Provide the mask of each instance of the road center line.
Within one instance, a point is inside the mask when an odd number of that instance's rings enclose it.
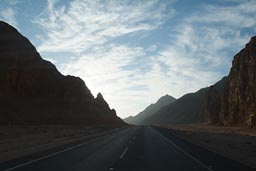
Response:
[[[127,146],[121,155],[120,154],[120,159],[122,159],[124,157],[128,150],[128,148]]]

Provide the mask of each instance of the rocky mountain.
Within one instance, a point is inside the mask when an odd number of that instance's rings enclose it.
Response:
[[[124,119],[125,122],[131,124],[138,125],[142,123],[143,123],[144,119],[145,119],[153,115],[159,110],[163,107],[174,102],[175,102],[176,99],[173,97],[169,95],[164,95],[166,96],[162,96],[156,103],[150,105],[141,112],[135,116],[131,116]]]
[[[217,92],[213,89],[208,92],[208,95],[206,108],[208,119],[214,118],[214,122],[216,122],[221,125],[228,126],[233,126],[252,127],[256,127],[256,37],[252,37],[249,43],[237,54],[235,56],[232,63],[232,67],[229,74],[228,78],[225,84],[225,90],[222,94]]]
[[[199,123],[205,122],[209,124],[215,124],[227,126],[233,126],[250,127],[248,128],[256,127],[256,37],[252,37],[249,43],[234,57],[229,75],[212,86],[199,90],[198,92],[187,94],[173,102],[158,108],[158,110],[146,115],[140,114],[134,117],[127,118],[126,121],[131,123],[140,124],[176,124]],[[141,116],[146,116],[137,123],[136,122]]]
[[[234,57],[229,75],[218,82],[214,85],[200,90],[198,92],[187,94],[173,102],[162,107],[148,115],[140,122],[135,124],[176,124],[199,123],[205,122],[209,124],[215,124],[227,126],[231,126],[250,127],[248,128],[256,127],[256,36],[251,38],[250,42]],[[139,115],[131,118],[126,118],[130,122],[134,122]]]
[[[187,94],[182,97],[178,99],[173,103],[163,107],[156,113],[150,117],[144,120],[143,124],[180,124],[195,123],[199,123],[203,121],[203,103],[204,95],[208,88],[204,88],[195,93],[193,93]]]
[[[144,120],[143,124],[177,124],[196,123],[205,122],[209,124],[215,124],[227,126],[236,126],[252,128],[252,127],[256,127],[256,37],[252,37],[249,43],[246,44],[245,48],[235,55],[229,75],[218,82],[214,85],[200,90],[198,92],[185,95],[173,103],[163,107],[157,112]]]
[[[19,33],[16,29],[4,22],[0,22],[0,123],[5,124],[12,124],[16,123],[23,124],[31,123],[50,124],[61,124],[65,123],[72,124],[123,124],[122,120],[116,116],[115,110],[111,110],[101,94],[99,94],[95,99],[85,84],[80,78],[72,76],[63,76],[51,62],[42,59],[40,55],[30,41]]]
[[[147,125],[150,124],[182,124],[197,123],[201,123],[205,121],[205,98],[206,94],[210,88],[206,87],[194,93],[190,93],[185,95],[178,99],[174,102],[163,107],[151,116],[146,118],[142,123]],[[225,76],[224,78],[211,87],[214,87],[218,92],[223,93],[224,88],[224,84],[227,78]]]

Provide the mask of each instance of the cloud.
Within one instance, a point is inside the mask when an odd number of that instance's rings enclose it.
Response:
[[[248,29],[255,33],[256,23],[255,17],[256,9],[254,0],[241,3],[235,3],[231,6],[203,5],[198,6],[200,13],[195,11],[182,18],[175,19],[173,24],[169,28],[169,32],[163,36],[166,40],[165,44],[159,44],[152,41],[147,46],[139,41],[147,41],[147,36],[154,31],[163,34],[160,28],[167,21],[171,21],[175,14],[174,10],[168,14],[167,5],[161,1],[112,1],[82,1],[75,0],[63,7],[58,0],[48,0],[48,7],[36,20],[46,35],[38,49],[42,52],[70,52],[76,57],[66,63],[59,63],[61,72],[82,77],[87,85],[94,95],[101,91],[111,107],[115,108],[120,116],[134,115],[163,95],[168,94],[179,97],[187,93],[194,92],[202,88],[213,84],[228,73],[233,55],[241,49],[251,36],[248,32],[244,32],[244,29]],[[133,45],[113,41],[121,37],[128,41],[131,33],[136,36]]]
[[[255,14],[256,8],[256,1],[248,1],[246,2],[238,3],[234,5],[226,6],[208,5],[203,8],[205,15],[199,15],[199,14],[192,16],[189,20],[192,22],[205,23],[212,23],[212,24],[216,23],[220,23],[224,26],[228,26],[236,28],[235,29],[248,27],[252,27],[256,25],[256,18]]]
[[[48,0],[48,5],[47,10],[34,21],[39,24],[46,33],[47,37],[38,48],[41,52],[71,51],[73,52],[80,53],[96,45],[101,45],[117,37],[136,32],[141,31],[153,30],[163,23],[165,19],[170,13],[170,12],[166,14],[166,8],[165,4],[158,5],[158,0],[146,1],[147,0],[139,1],[105,1],[97,0],[93,1],[81,0],[75,0],[69,3],[69,5],[64,6],[58,5],[58,1],[54,0]]]
[[[8,7],[3,9],[0,11],[0,20],[2,20],[9,23],[10,24],[16,27],[17,29],[18,25],[15,15],[16,15],[16,14],[13,8],[12,7]]]
[[[144,86],[148,86],[143,82],[143,73],[140,72],[139,69],[132,67],[132,69],[125,67],[130,67],[131,65],[135,65],[136,61],[140,58],[146,57],[143,49],[139,47],[133,48],[121,45],[118,46],[110,45],[106,47],[101,47],[93,49],[90,53],[83,56],[78,59],[66,64],[62,65],[61,69],[64,74],[69,74],[78,75],[84,79],[88,87],[91,88],[93,94],[95,95],[99,92],[103,93],[104,96],[111,106],[116,108],[117,112],[122,113],[125,111],[134,112],[138,112],[138,107],[133,106],[140,106],[139,101],[143,101],[144,97],[147,93],[145,87],[142,89],[140,88]]]
[[[145,32],[157,29],[167,18],[174,16],[175,11],[170,9],[167,11],[167,4],[161,3],[157,0],[148,1],[144,0],[138,1],[102,1],[98,0],[94,1],[81,1],[75,0],[64,6],[59,5],[59,1],[53,0],[48,0],[48,4],[46,10],[37,17],[34,21],[40,25],[43,31],[47,35],[38,48],[40,52],[70,52],[75,53],[76,57],[75,59],[67,63],[60,64],[60,70],[65,74],[70,74],[82,77],[94,95],[101,91],[111,106],[115,107],[118,113],[128,112],[134,114],[138,112],[143,107],[152,102],[151,99],[145,100],[148,93],[143,72],[151,66],[151,63],[146,56],[146,51],[155,51],[157,46],[153,45],[145,51],[143,47],[129,47],[125,45],[112,43],[114,39],[123,36],[129,36],[130,33],[137,34],[137,38],[141,35],[141,31]],[[159,98],[154,95],[155,99]]]
[[[185,93],[193,92],[214,83],[228,73],[233,55],[239,51],[249,39],[251,35],[242,34],[242,29],[249,27],[255,28],[256,24],[255,16],[256,10],[256,4],[254,1],[236,5],[229,7],[225,7],[213,5],[202,6],[200,12],[201,13],[195,12],[191,14],[173,28],[172,33],[176,35],[171,35],[173,39],[169,43],[167,46],[158,53],[157,60],[161,64],[159,67],[158,75],[164,75],[161,82],[169,83],[169,87],[165,87],[166,92],[177,97],[179,97]],[[162,67],[165,72],[160,72]]]

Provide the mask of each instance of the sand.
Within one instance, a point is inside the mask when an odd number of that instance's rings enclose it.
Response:
[[[250,129],[234,127],[209,126],[203,125],[185,125],[173,126],[167,125],[169,126],[162,126],[167,128],[172,129],[175,135],[190,142],[203,147],[211,151],[213,151],[231,159],[238,161],[256,169],[256,129]]]
[[[0,163],[4,162],[24,156],[26,156],[38,152],[42,151],[79,140],[85,138],[86,136],[106,131],[110,130],[112,128],[100,127],[96,127],[74,126],[66,126],[58,125],[56,126],[43,125],[39,126],[0,126]]]

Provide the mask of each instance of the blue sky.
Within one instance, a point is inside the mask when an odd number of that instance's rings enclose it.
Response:
[[[256,0],[242,0],[138,0],[134,1],[128,0],[27,0],[1,0],[0,9],[0,19],[14,26],[34,44],[43,58],[52,61],[62,73],[81,77],[94,95],[101,92],[112,108],[116,109],[119,116],[123,118],[129,115],[134,115],[141,111],[147,106],[155,101],[161,96],[168,94],[178,98],[187,93],[194,92],[203,87],[209,86],[228,74],[233,57],[249,41],[251,36],[256,35]]]

